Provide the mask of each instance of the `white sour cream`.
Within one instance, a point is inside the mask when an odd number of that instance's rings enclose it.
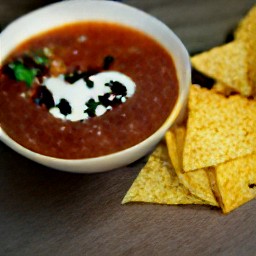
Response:
[[[132,79],[124,74],[116,71],[105,71],[89,77],[89,78],[94,84],[93,88],[89,88],[86,83],[82,78],[75,82],[76,83],[71,84],[64,80],[64,76],[62,75],[55,77],[46,78],[44,81],[44,84],[51,93],[52,93],[55,105],[55,106],[48,111],[55,117],[65,119],[72,121],[77,121],[87,119],[89,118],[88,114],[84,112],[88,108],[86,104],[91,98],[97,102],[99,101],[99,96],[103,96],[107,93],[111,93],[110,87],[105,85],[111,81],[116,81],[120,83],[125,86],[127,91],[127,95],[120,100],[124,103],[128,97],[131,97],[135,93],[136,85]],[[61,99],[65,99],[71,107],[71,114],[66,115],[66,116],[61,113],[59,108],[55,107],[60,103]],[[98,105],[95,111],[96,116],[101,116],[107,111],[112,109],[112,106],[106,107],[102,105]]]

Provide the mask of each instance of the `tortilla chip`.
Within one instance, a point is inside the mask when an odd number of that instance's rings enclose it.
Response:
[[[208,168],[207,169],[207,173],[209,180],[212,191],[218,203],[222,210],[223,208],[224,210],[224,206],[222,202],[222,198],[221,197],[220,192],[217,185],[216,176],[215,167],[210,167]]]
[[[185,172],[189,171],[217,165],[224,162],[256,152],[256,101],[250,100],[239,95],[230,96],[229,98],[198,86],[191,85],[188,105],[189,111],[187,126],[187,131],[183,155],[183,168]]]
[[[247,56],[248,66],[248,73],[249,81],[253,89],[253,93],[256,97],[256,4],[249,12],[246,16],[240,23],[235,33],[235,38],[238,42],[238,40],[243,41],[246,48],[248,57]]]
[[[175,169],[175,171],[181,183],[194,195],[200,198],[208,203],[209,205],[218,206],[218,202],[216,200],[212,191],[211,187],[207,173],[205,169],[200,169],[193,172],[183,173],[182,166],[182,158],[183,148],[185,137],[185,132],[186,132],[184,127],[177,127],[172,131],[168,131],[165,136],[167,144],[169,155]]]
[[[215,193],[217,193],[221,201],[220,204],[224,213],[227,213],[233,210],[251,200],[256,197],[256,154],[252,154],[244,157],[235,159],[225,163],[221,164],[215,168],[214,172],[214,176],[211,176],[211,179],[215,179],[212,184],[216,185],[215,189]]]
[[[150,157],[147,163],[144,168],[143,168],[123,199],[122,203],[135,202],[142,202],[162,204],[171,204],[175,205],[180,204],[205,204],[204,201],[192,195],[183,185],[179,183],[179,180],[170,162],[166,145],[164,144],[160,144],[153,153]]]
[[[241,20],[238,27],[235,32],[235,39],[241,39],[245,40],[250,39],[251,35],[252,37],[254,33],[255,35],[255,30],[252,30],[255,28],[256,20],[256,5],[254,5],[249,11],[247,15]]]
[[[191,62],[195,69],[208,76],[213,78],[219,82],[223,83],[241,94],[245,96],[249,96],[252,92],[252,88],[249,82],[248,74],[247,51],[243,41],[234,41],[230,43],[214,48],[210,50],[197,55],[191,58]]]
[[[226,96],[230,96],[230,95],[235,93],[234,89],[233,89],[225,84],[220,82],[216,82],[211,89],[211,90],[215,92]]]

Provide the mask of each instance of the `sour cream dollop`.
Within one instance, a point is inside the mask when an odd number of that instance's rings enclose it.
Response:
[[[55,106],[49,109],[49,111],[54,117],[74,121],[78,121],[87,119],[93,116],[100,116],[112,109],[114,105],[125,103],[127,99],[133,96],[135,92],[136,86],[135,82],[129,77],[121,72],[113,71],[104,71],[89,77],[87,81],[81,78],[72,84],[64,80],[64,75],[60,75],[57,77],[46,78],[43,83],[51,94],[52,94]],[[62,110],[60,106],[63,105],[63,101],[68,107],[69,111],[66,113]]]

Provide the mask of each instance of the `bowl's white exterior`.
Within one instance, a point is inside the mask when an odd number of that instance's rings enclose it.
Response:
[[[36,153],[25,148],[15,142],[0,128],[0,139],[7,145],[20,154],[32,160],[49,167],[65,171],[85,173],[101,172],[111,170],[128,164],[140,158],[149,152],[161,139],[169,127],[176,122],[178,118],[182,118],[184,107],[186,104],[190,83],[191,75],[189,56],[184,46],[174,33],[165,25],[155,18],[135,8],[120,3],[109,1],[94,1],[74,0],[56,3],[32,12],[20,18],[13,22],[3,30],[0,36],[1,44],[1,61],[18,45],[26,39],[36,34],[64,24],[80,21],[95,20],[99,20],[111,22],[115,22],[133,27],[150,35],[162,44],[172,56],[176,67],[180,88],[178,102],[170,115],[164,124],[151,136],[144,141],[132,147],[117,153],[95,158],[74,160],[59,159],[46,156]]]

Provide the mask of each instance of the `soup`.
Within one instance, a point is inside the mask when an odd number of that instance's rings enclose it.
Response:
[[[38,35],[19,45],[5,60],[2,65],[0,75],[0,124],[4,131],[14,140],[23,146],[31,150],[47,156],[68,159],[75,159],[97,157],[117,152],[133,146],[149,137],[163,124],[171,112],[178,98],[179,88],[175,67],[171,56],[158,42],[143,33],[128,27],[112,23],[98,22],[87,22],[66,25]]]

